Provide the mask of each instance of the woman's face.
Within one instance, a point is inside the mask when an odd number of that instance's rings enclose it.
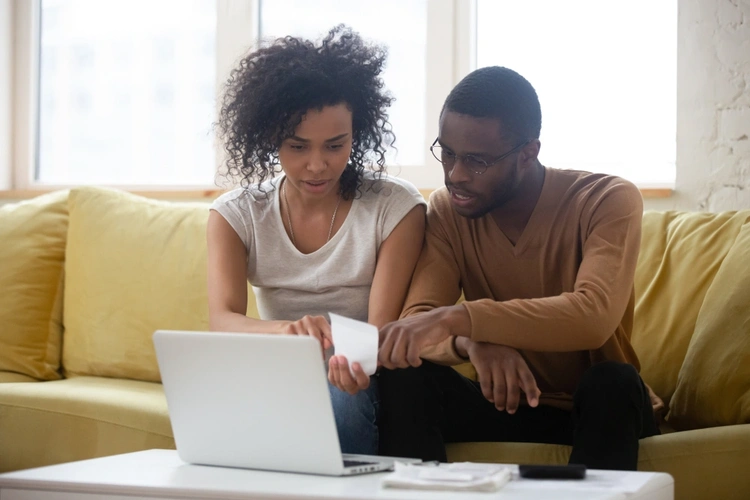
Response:
[[[352,150],[352,113],[344,103],[333,106],[328,106],[318,110],[308,110],[295,130],[294,135],[284,140],[279,150],[279,160],[289,183],[298,189],[303,196],[323,197],[339,192],[339,179],[347,164]]]

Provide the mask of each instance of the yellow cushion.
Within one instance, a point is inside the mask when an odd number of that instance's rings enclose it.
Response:
[[[678,378],[677,387],[670,406],[669,423],[678,429],[688,429],[736,424],[750,423],[750,221],[742,227],[732,248],[727,255],[706,295],[698,317],[694,334]],[[746,217],[750,220],[750,211],[745,211]]]
[[[162,384],[138,381],[92,377],[76,377],[65,380],[35,383],[0,384],[0,451],[0,472],[28,468],[154,448],[175,448]]]
[[[24,375],[19,373],[13,372],[0,371],[0,384],[5,383],[28,382],[39,382],[39,380],[35,378]]]
[[[0,292],[0,371],[7,371],[45,380],[60,379],[59,373],[61,336],[62,280],[67,228],[67,191],[60,191],[15,204],[8,204],[0,207]]]
[[[641,250],[635,278],[636,303],[632,343],[641,361],[641,376],[667,404],[676,388],[678,375],[694,331],[697,318],[707,292],[725,257],[732,246],[747,216],[733,212],[718,213],[646,212],[644,216]]]
[[[66,280],[64,305],[65,339],[63,351],[63,363],[66,373],[126,378],[150,381],[160,381],[152,340],[156,329],[208,330],[206,271],[206,226],[209,205],[201,203],[174,203],[152,200],[119,191],[99,188],[82,188],[71,191],[69,202],[70,221],[66,259]],[[255,314],[254,299],[250,296],[249,314]]]

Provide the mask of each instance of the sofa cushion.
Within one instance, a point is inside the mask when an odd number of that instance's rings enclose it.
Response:
[[[152,340],[153,332],[158,329],[193,330],[208,330],[206,260],[206,227],[209,205],[202,203],[174,203],[152,200],[119,191],[100,188],[82,188],[71,191],[69,202],[70,224],[68,236],[64,309],[65,339],[63,350],[63,366],[66,373],[124,378],[151,381],[160,381]],[[248,314],[257,316],[253,297],[250,293]]]
[[[706,295],[696,323],[695,332],[688,348],[685,360],[678,376],[677,387],[670,406],[669,421],[676,429],[690,429],[735,424],[750,423],[750,211],[746,211],[748,222],[742,228],[733,246],[724,260]]]
[[[0,383],[32,382],[39,382],[39,380],[35,378],[24,375],[19,373],[13,372],[0,371]]]
[[[49,382],[0,384],[0,451],[0,472],[47,465],[152,448],[174,448],[166,401],[161,384],[136,381],[89,377],[77,377],[69,379]]]
[[[0,305],[0,371],[12,372],[44,380],[55,380],[60,378],[59,372],[62,327],[61,323],[62,305],[62,282],[68,217],[67,208],[68,191],[60,191],[15,204],[7,204],[0,207]]]
[[[719,213],[645,212],[643,219],[642,243],[635,279],[636,304],[632,342],[641,363],[641,376],[668,404],[677,385],[678,375],[693,335],[697,318],[707,292],[748,215],[731,212]]]
[[[750,476],[745,472],[750,459],[750,424],[672,433],[640,440],[638,469],[642,471],[656,471],[670,473],[675,479],[675,498],[682,500],[727,499],[750,499]],[[544,444],[514,443],[455,443],[447,445],[448,461],[464,461],[532,464],[566,464],[572,448],[567,446]]]

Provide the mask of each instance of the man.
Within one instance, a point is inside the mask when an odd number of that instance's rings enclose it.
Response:
[[[638,360],[630,344],[634,305],[634,276],[640,241],[642,198],[635,185],[613,176],[543,167],[539,162],[541,113],[536,91],[523,77],[508,68],[490,67],[471,72],[450,93],[441,112],[439,135],[431,149],[444,168],[446,186],[431,195],[425,243],[400,320],[381,329],[380,370],[380,453],[445,461],[445,441],[511,441],[572,444],[571,462],[594,468],[636,470],[639,439],[658,433],[652,406],[662,404],[639,379]],[[448,366],[470,361],[476,367],[479,383],[469,380]],[[360,377],[338,382],[354,391],[365,382]],[[580,132],[581,155],[586,155],[585,131]],[[455,305],[463,291],[465,302]]]

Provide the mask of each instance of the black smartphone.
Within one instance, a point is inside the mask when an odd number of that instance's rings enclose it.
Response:
[[[533,479],[566,479],[577,480],[584,479],[586,474],[586,466],[581,464],[569,464],[567,465],[519,465],[519,474],[522,478]]]

